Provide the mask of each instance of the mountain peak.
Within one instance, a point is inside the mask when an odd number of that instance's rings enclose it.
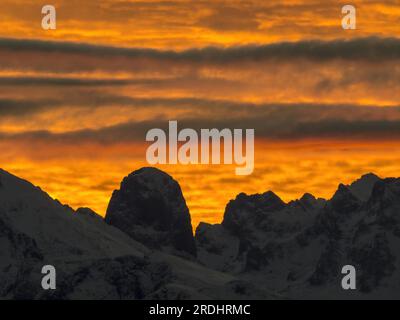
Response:
[[[305,202],[316,201],[315,195],[314,197],[312,194],[308,193],[304,193],[302,197],[300,198],[300,202],[301,201]]]
[[[313,195],[309,193],[304,193],[302,197],[298,200],[293,201],[293,202],[297,202],[297,201],[303,206],[308,209],[320,208],[321,207],[326,203],[326,200],[321,198],[318,198],[318,199]]]
[[[124,232],[134,239],[154,248],[166,247],[196,255],[196,250],[192,230],[191,221],[188,208],[179,185],[170,175],[158,169],[150,167],[145,167],[133,172],[123,179],[119,190],[115,190],[110,201],[107,211],[105,219],[107,223],[116,227]]]
[[[262,194],[256,194],[248,195],[244,193],[238,194],[234,200],[230,200],[225,209],[222,225],[231,231],[236,232],[241,232],[245,225],[251,223],[259,213],[266,214],[280,211],[286,207],[286,203],[279,198],[273,191],[268,191]]]
[[[121,188],[127,185],[133,181],[140,181],[150,187],[156,187],[156,185],[164,184],[169,181],[177,183],[170,175],[163,171],[157,168],[153,167],[144,167],[130,173],[129,175],[122,180],[121,184]]]
[[[372,173],[368,173],[363,175],[358,179],[350,184],[348,187],[352,194],[356,196],[359,200],[363,201],[367,201],[371,195],[372,190],[374,186],[377,181],[381,180],[378,176]]]
[[[379,176],[371,172],[364,174],[361,176],[361,179],[372,178],[380,179]]]
[[[264,193],[263,192],[262,196],[264,200],[265,201],[276,204],[281,205],[285,205],[284,201],[272,191],[268,191]]]
[[[132,175],[153,175],[159,175],[168,176],[170,177],[167,173],[155,167],[143,167],[139,169],[132,172],[129,176]]]

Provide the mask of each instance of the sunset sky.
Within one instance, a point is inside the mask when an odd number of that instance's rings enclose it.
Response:
[[[348,183],[369,171],[384,177],[400,175],[400,0],[378,1],[351,1],[357,10],[357,30],[343,30],[341,8],[349,2],[304,0],[276,1],[252,0],[103,1],[85,0],[39,1],[1,0],[0,8],[0,167],[28,180],[39,186],[53,197],[74,207],[87,206],[104,216],[112,192],[126,174],[147,165],[145,134],[151,128],[166,128],[169,120],[178,120],[178,128],[254,128],[256,137],[254,174],[247,176],[235,176],[234,165],[160,165],[180,183],[195,225],[200,221],[220,222],[226,203],[240,192],[257,193],[272,190],[285,201],[298,198],[306,191],[320,197],[331,197],[340,182]],[[41,29],[41,7],[47,4],[55,5],[57,12],[57,30]]]

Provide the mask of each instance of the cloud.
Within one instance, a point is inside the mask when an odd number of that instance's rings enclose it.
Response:
[[[400,59],[400,38],[387,38],[369,37],[367,38],[357,38],[350,40],[336,40],[328,41],[314,40],[294,42],[282,42],[264,45],[231,46],[226,48],[216,47],[210,47],[199,49],[191,49],[180,51],[105,46],[73,42],[47,41],[6,38],[0,38],[0,49],[8,50],[16,54],[28,52],[39,52],[46,55],[61,54],[79,55],[94,58],[100,58],[108,62],[110,58],[148,59],[166,62],[206,64],[214,64],[221,65],[243,61],[284,60],[293,60],[305,59],[315,61],[325,61],[334,59],[379,62],[383,60]]]
[[[133,112],[140,110],[168,114],[179,111],[184,112],[176,115],[178,119],[196,114],[196,118],[210,119],[214,117],[223,117],[224,119],[243,118],[252,117],[255,113],[259,116],[273,119],[274,123],[280,123],[280,121],[308,121],[313,120],[318,121],[324,118],[338,118],[351,120],[355,118],[370,119],[395,119],[400,118],[400,107],[392,106],[377,106],[365,104],[361,105],[333,103],[329,104],[319,103],[254,103],[241,101],[194,97],[166,97],[162,96],[144,97],[138,97],[103,91],[92,90],[84,91],[79,90],[75,92],[57,93],[47,99],[24,99],[18,98],[0,99],[0,116],[12,116],[31,115],[42,112],[67,107],[73,112],[77,109],[88,110],[92,111],[106,107],[124,107],[127,112],[130,108]],[[0,77],[0,86],[2,82]]]
[[[232,104],[227,103],[223,112],[224,117],[192,117],[185,115],[178,120],[179,129],[192,128],[199,132],[203,128],[216,128],[221,129],[226,128],[255,129],[257,139],[286,139],[293,140],[309,138],[318,139],[388,139],[400,139],[400,107],[365,107],[346,105],[339,106],[315,105],[262,105],[264,106]],[[144,143],[146,132],[153,128],[161,128],[167,132],[169,118],[163,117],[156,120],[132,121],[95,129],[88,129],[57,133],[45,130],[21,132],[12,134],[4,132],[0,133],[0,139],[5,140],[32,141],[43,141],[51,143],[78,144],[85,142],[91,142],[103,144],[113,144],[125,142],[135,142]],[[247,114],[243,115],[240,109],[247,110]]]
[[[59,95],[61,90],[97,88],[99,93],[105,90],[120,90],[125,94],[147,96],[185,96],[202,98],[265,102],[286,102],[317,101],[325,103],[358,103],[368,100],[370,104],[393,105],[399,101],[400,93],[397,89],[400,82],[400,40],[395,38],[363,38],[348,40],[287,42],[264,45],[221,47],[213,47],[180,51],[104,46],[80,43],[15,39],[1,38],[0,43],[0,87],[9,88],[10,92],[17,91],[23,85],[29,93],[34,90],[45,93],[52,99],[52,93]]]
[[[38,112],[49,108],[53,105],[54,101],[48,99],[44,100],[36,99],[38,100],[18,99],[0,99],[0,116],[16,116],[30,114]]]
[[[267,45],[194,49],[181,51],[115,47],[77,43],[1,38],[0,46],[0,93],[3,97],[0,101],[0,128],[3,139],[31,139],[71,143],[83,141],[95,141],[101,143],[113,143],[117,141],[144,141],[145,132],[152,128],[166,125],[168,119],[177,119],[184,125],[195,128],[255,128],[259,138],[280,139],[297,139],[305,137],[365,137],[398,135],[395,126],[400,118],[398,104],[400,92],[396,91],[400,81],[398,62],[400,58],[400,38],[365,38],[348,40],[287,42]],[[150,121],[156,117],[160,121]]]
[[[29,77],[0,77],[0,86],[83,86],[117,86],[139,83],[147,83],[151,80],[129,79],[97,79],[57,77],[36,77],[33,76]]]

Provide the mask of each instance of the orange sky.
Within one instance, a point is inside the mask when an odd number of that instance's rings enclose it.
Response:
[[[0,166],[39,185],[52,196],[74,207],[88,206],[104,215],[111,194],[125,175],[145,165],[145,133],[150,128],[165,127],[169,120],[177,120],[180,128],[252,128],[256,129],[255,170],[251,176],[235,176],[233,166],[178,165],[160,166],[181,183],[195,225],[200,221],[219,222],[227,202],[241,192],[252,193],[273,190],[286,201],[310,192],[317,196],[330,197],[340,182],[348,183],[364,173],[372,171],[382,176],[399,176],[400,100],[400,5],[398,1],[354,1],[357,11],[357,29],[344,31],[341,25],[341,1],[207,1],[52,1],[57,10],[57,30],[41,30],[41,1],[2,1],[0,5],[0,145]]]
[[[0,25],[3,35],[7,37],[64,40],[130,46],[175,49],[202,47],[212,45],[240,45],[252,43],[266,43],[307,39],[331,39],[347,37],[376,35],[381,36],[395,36],[400,30],[399,18],[400,8],[397,0],[376,1],[368,0],[350,1],[357,8],[357,31],[344,33],[340,23],[342,6],[350,3],[347,1],[288,0],[274,1],[250,0],[148,0],[141,1],[127,0],[88,0],[84,1],[72,0],[53,0],[48,2],[25,0],[2,0],[0,6],[2,14]],[[40,29],[40,11],[43,4],[53,4],[58,10],[57,30],[50,32]]]

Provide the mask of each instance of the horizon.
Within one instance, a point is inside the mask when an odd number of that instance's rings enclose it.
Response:
[[[240,194],[244,194],[247,196],[257,195],[261,195],[267,193],[272,193],[285,203],[286,205],[293,201],[300,200],[304,195],[309,194],[316,198],[321,200],[328,201],[332,199],[337,191],[338,191],[340,186],[343,185],[347,187],[356,182],[367,176],[372,176],[376,177],[380,180],[388,179],[397,177],[382,177],[372,172],[368,172],[363,174],[354,180],[347,184],[340,182],[337,183],[337,188],[330,197],[320,197],[319,195],[315,194],[305,191],[302,196],[294,199],[286,200],[282,199],[282,197],[273,190],[266,190],[262,192],[253,194],[248,194],[244,192],[240,192],[231,199],[227,201],[226,205],[228,205],[229,201],[234,200]],[[5,169],[0,167],[0,170],[17,178],[27,182],[50,196],[53,200],[60,201],[63,206],[64,205],[71,207],[70,204],[62,202],[60,199],[54,198],[44,189],[39,185],[37,185],[25,178],[17,175]],[[195,224],[189,207],[189,212],[191,219],[192,228],[194,233],[200,223],[208,223],[210,222],[198,220]],[[72,209],[75,211],[80,208],[87,208],[93,210],[95,213],[103,218],[106,216],[106,212],[98,212],[94,210],[89,206],[72,207]],[[120,183],[129,175],[139,170],[146,168],[155,168],[160,170],[159,168],[152,166],[147,166],[136,169],[127,174],[121,178]],[[220,220],[210,224],[221,223],[225,212],[225,207],[223,212],[220,215]],[[174,178],[171,174],[165,171],[161,170],[161,171],[166,173],[180,185],[180,182]],[[112,191],[109,198],[111,199],[114,191],[119,190],[119,188]],[[184,193],[182,190],[183,198],[187,201]],[[107,207],[109,203],[108,200]]]
[[[285,201],[298,198],[305,192],[325,198],[334,193],[338,181],[347,184],[366,172],[374,172],[381,177],[397,176],[400,171],[400,67],[399,7],[396,1],[389,0],[382,3],[353,1],[358,13],[356,30],[342,29],[342,5],[336,1],[283,1],[279,5],[262,1],[124,1],[51,1],[57,11],[57,26],[55,30],[44,30],[41,25],[42,2],[4,0],[0,5],[4,18],[0,26],[0,165],[41,187],[53,197],[75,208],[87,206],[99,213],[105,213],[112,190],[118,189],[121,178],[134,169],[147,166],[145,133],[154,128],[166,128],[169,120],[176,120],[181,128],[255,129],[254,171],[248,176],[235,176],[235,165],[158,165],[180,183],[194,224],[200,221],[215,223],[221,221],[225,205],[240,192],[251,194],[272,190]]]

